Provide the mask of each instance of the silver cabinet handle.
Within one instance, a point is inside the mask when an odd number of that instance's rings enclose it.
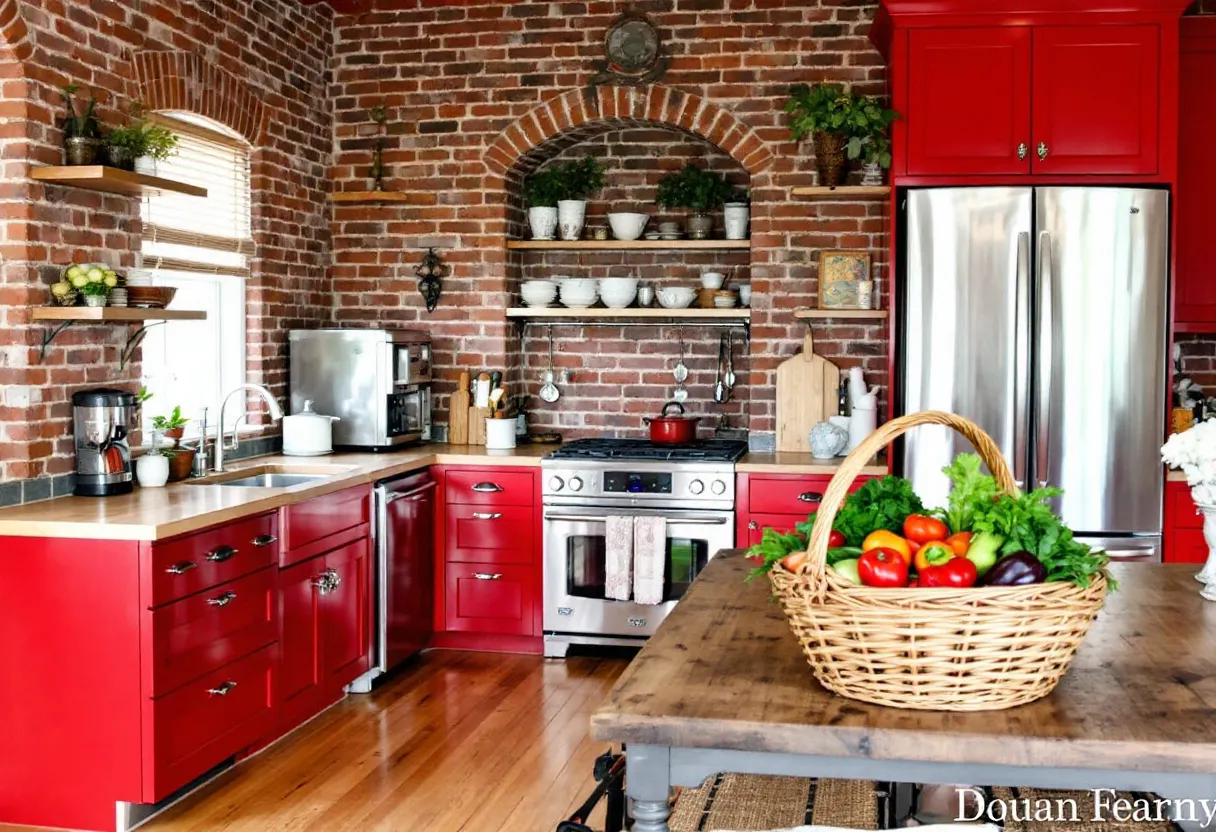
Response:
[[[319,594],[324,595],[330,594],[338,589],[341,583],[341,579],[339,574],[336,570],[328,569],[319,576],[312,579],[312,585],[317,588]]]
[[[727,518],[701,517],[677,517],[667,516],[667,524],[678,525],[725,525],[729,522]],[[542,517],[546,520],[565,522],[600,523],[606,524],[607,516],[546,514]]]
[[[810,491],[799,494],[796,498],[800,501],[810,503],[817,503],[822,501],[824,495],[820,492],[816,492]]]
[[[487,581],[492,580],[497,580],[502,577],[502,573],[487,573],[476,572],[472,574],[475,579]]]
[[[748,522],[747,527],[750,530],[757,530],[759,527],[756,521],[752,520]]]
[[[227,591],[220,595],[209,599],[205,602],[209,605],[217,607],[223,607],[235,600],[237,596],[235,592]]]
[[[208,694],[216,696],[227,696],[231,691],[237,687],[237,683],[233,681],[227,681],[214,688],[210,688],[207,690]]]
[[[268,534],[264,535],[259,535],[252,540],[252,544],[256,547],[263,547],[271,545],[277,542],[278,538],[273,535]]]
[[[173,564],[165,569],[167,573],[175,575],[181,575],[193,569],[197,568],[197,564],[191,561],[184,561]]]
[[[1029,149],[1028,145],[1024,141],[1018,145],[1017,150],[1017,158],[1020,160],[1025,160],[1028,155]]]
[[[481,482],[473,485],[471,489],[475,492],[484,493],[490,493],[501,492],[505,490],[503,487],[495,483],[489,482]]]
[[[480,512],[475,512],[471,515],[473,519],[482,520],[495,520],[500,519],[503,515],[497,512],[492,513]]]
[[[1046,159],[1048,155],[1048,146],[1044,142],[1040,142],[1036,148],[1036,152],[1038,157],[1041,161]]]
[[[1030,231],[1018,232],[1016,243],[1015,287],[1016,309],[1015,323],[1010,340],[1010,354],[1016,356],[1016,370],[1008,384],[1009,405],[1011,409],[1013,474],[1019,488],[1026,477],[1026,458],[1024,440],[1027,435],[1029,405],[1027,401],[1029,386],[1026,381],[1029,377],[1028,364],[1030,330],[1029,309],[1031,242]]]
[[[238,554],[239,550],[235,547],[224,545],[217,548],[209,552],[206,556],[206,560],[213,562],[223,562],[232,558]]]

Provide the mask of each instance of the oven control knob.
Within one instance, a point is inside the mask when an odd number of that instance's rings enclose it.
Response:
[[[549,482],[549,487],[551,491],[557,492],[562,490],[565,484],[561,477],[553,476]]]
[[[723,495],[726,490],[726,484],[721,480],[716,480],[711,483],[711,490],[714,495]]]
[[[577,492],[582,490],[584,484],[581,478],[577,477],[573,477],[569,482],[569,486],[570,490]]]
[[[705,487],[703,482],[697,478],[688,483],[688,491],[694,495],[698,495],[704,492]]]

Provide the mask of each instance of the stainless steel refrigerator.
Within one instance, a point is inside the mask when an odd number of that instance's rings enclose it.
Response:
[[[1080,187],[909,189],[904,206],[898,331],[901,373],[895,387],[897,409],[904,414],[929,409],[951,411],[976,421],[1000,444],[1017,480],[1028,488],[1050,483],[1065,490],[1053,506],[1077,535],[1105,548],[1116,558],[1160,560],[1164,479],[1160,457],[1167,407],[1168,193],[1157,189]],[[958,453],[971,450],[966,440],[942,427],[921,427],[906,436],[899,467],[928,505],[943,505],[949,484],[940,470]]]

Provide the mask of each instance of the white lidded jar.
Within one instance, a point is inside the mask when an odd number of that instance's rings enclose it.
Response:
[[[317,456],[333,453],[332,434],[332,423],[340,419],[336,417],[319,414],[312,410],[313,400],[306,400],[300,413],[287,416],[282,419],[283,436],[283,454],[290,456]]]
[[[169,461],[167,457],[153,452],[142,454],[135,462],[135,474],[138,484],[144,488],[154,488],[166,486],[169,475]]]

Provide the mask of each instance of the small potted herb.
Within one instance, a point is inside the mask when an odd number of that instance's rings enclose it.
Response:
[[[655,204],[670,210],[683,209],[693,212],[687,223],[689,238],[700,240],[708,238],[713,229],[713,220],[711,213],[729,201],[736,202],[741,199],[740,192],[733,188],[720,173],[707,170],[689,161],[679,172],[666,175],[659,180]]]
[[[587,197],[605,185],[605,167],[594,158],[589,156],[579,160],[566,162],[533,175],[525,183],[525,199],[530,206],[543,207],[548,203],[556,203],[562,240],[578,240],[581,236],[585,221]]]
[[[872,166],[889,167],[891,163],[890,143],[887,131],[899,113],[884,106],[877,97],[857,94],[838,85],[822,84],[811,87],[805,84],[792,86],[784,109],[789,115],[791,134],[799,142],[809,134],[813,139],[820,186],[837,187],[845,181],[845,159],[860,159],[870,168],[867,172],[867,184],[873,184],[875,175],[881,180],[881,172]]]
[[[523,188],[523,197],[528,210],[528,217],[532,238],[546,241],[555,239],[558,222],[558,200],[564,197],[565,192],[557,178],[556,168],[550,168],[536,173],[526,179]]]
[[[76,84],[69,84],[62,88],[66,104],[67,114],[61,123],[65,152],[65,162],[71,166],[89,165],[94,163],[98,150],[101,145],[101,125],[95,114],[97,100],[91,94],[82,113],[78,111],[75,95],[79,88]]]
[[[86,282],[79,290],[84,299],[85,305],[91,307],[103,307],[107,305],[108,298],[111,288],[103,282]]]
[[[157,163],[168,158],[176,152],[178,138],[170,130],[143,117],[143,105],[137,101],[130,106],[131,124],[113,129],[106,135],[105,151],[108,164],[117,168],[155,174]]]
[[[181,406],[175,406],[168,416],[155,416],[152,420],[152,426],[154,430],[163,432],[166,437],[172,439],[176,442],[181,439],[184,433],[184,428],[190,420],[182,416]]]

